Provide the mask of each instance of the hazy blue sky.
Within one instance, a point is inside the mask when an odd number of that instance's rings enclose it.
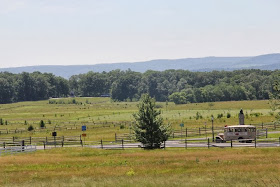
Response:
[[[170,59],[192,57],[219,56],[249,56],[280,52],[280,0],[0,0],[0,67],[7,67],[37,65],[50,65],[87,64],[142,61],[154,59]]]

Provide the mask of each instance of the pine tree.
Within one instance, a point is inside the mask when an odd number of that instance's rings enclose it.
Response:
[[[169,124],[164,126],[163,122],[163,118],[160,116],[161,112],[155,109],[155,100],[151,98],[148,94],[144,94],[141,98],[140,102],[138,106],[139,111],[133,115],[136,121],[136,123],[133,127],[133,128],[135,135],[135,139],[143,144],[144,148],[150,149],[159,148],[160,148],[162,143],[167,140],[171,133],[171,129]]]
[[[41,128],[45,128],[45,124],[43,120],[40,121],[40,126]]]

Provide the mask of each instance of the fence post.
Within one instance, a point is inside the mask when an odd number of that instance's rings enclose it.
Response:
[[[187,138],[187,134],[188,132],[186,127],[186,129],[186,136]]]
[[[199,135],[201,135],[200,126],[199,128]]]
[[[231,141],[231,149],[233,147],[232,140]]]
[[[185,139],[185,147],[187,150],[187,139]]]
[[[32,139],[30,135],[30,146],[32,142],[31,138]]]
[[[267,133],[268,135],[267,131],[268,131],[266,127],[266,138],[268,137]]]
[[[166,146],[166,141],[164,141],[164,150]]]
[[[46,147],[46,142],[44,142],[44,151]]]
[[[256,137],[255,139],[255,147],[256,149],[257,142],[256,141]]]
[[[3,147],[6,148],[6,144],[7,143],[3,142]],[[279,139],[280,139],[280,138],[279,137]]]
[[[21,144],[22,147],[22,151],[21,149],[22,153],[24,150],[25,142],[26,141],[22,140],[22,146]]]
[[[83,142],[84,141],[80,140],[81,145],[83,148]]]
[[[103,149],[103,143],[101,138],[101,149]]]
[[[262,130],[263,128],[263,121],[262,123]]]
[[[117,140],[117,133],[115,133],[115,143]]]
[[[62,148],[64,145],[64,141],[62,141]]]
[[[174,131],[173,133],[173,139],[174,137]]]
[[[210,142],[209,141],[209,137],[208,139],[208,150],[209,148]]]
[[[13,142],[14,144],[15,137],[13,135]]]
[[[124,142],[122,138],[122,149],[124,149]]]

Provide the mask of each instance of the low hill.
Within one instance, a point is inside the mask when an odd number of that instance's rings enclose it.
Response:
[[[65,78],[68,78],[74,75],[85,73],[89,71],[99,72],[106,71],[106,72],[117,69],[124,70],[130,69],[137,72],[144,72],[148,70],[163,71],[169,69],[180,69],[194,71],[203,71],[222,70],[226,70],[249,69],[253,69],[272,70],[279,69],[280,65],[280,53],[271,54],[249,57],[215,57],[195,58],[173,59],[175,60],[161,59],[142,62],[126,63],[98,64],[94,65],[74,65],[64,66],[60,65],[38,66],[32,66],[9,68],[0,68],[0,71],[7,71],[12,73],[31,72],[37,71],[44,72],[52,73],[58,76],[61,76]]]

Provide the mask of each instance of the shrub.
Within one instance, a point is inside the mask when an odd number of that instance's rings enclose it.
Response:
[[[227,118],[230,118],[231,116],[231,114],[229,113],[227,113]]]
[[[195,118],[197,119],[195,120],[201,119],[204,117],[198,112],[197,111]]]
[[[41,128],[45,128],[45,124],[43,120],[40,121],[40,126]]]
[[[218,113],[217,118],[222,118],[223,116],[222,112],[221,114],[219,114]]]
[[[34,130],[34,128],[31,124],[28,128],[28,131],[30,131]]]

